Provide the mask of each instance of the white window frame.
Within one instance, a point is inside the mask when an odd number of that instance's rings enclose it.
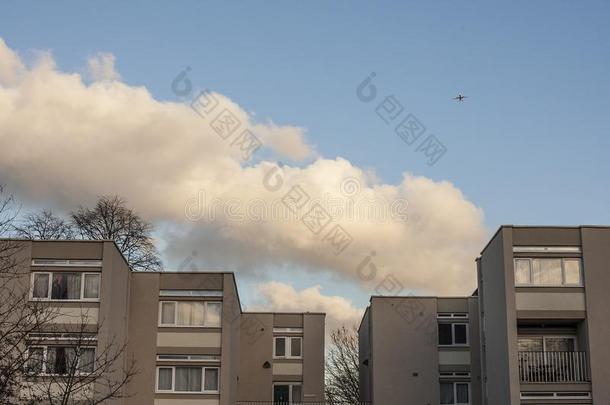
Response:
[[[272,402],[275,403],[273,400],[274,400],[275,388],[277,386],[288,386],[289,388],[289,400],[288,404],[301,404],[305,402],[305,398],[304,400],[305,395],[303,391],[303,383],[301,382],[274,382],[272,386]],[[293,389],[292,391],[293,386],[301,386],[301,395],[304,397],[298,402],[294,402],[293,395]]]
[[[303,336],[274,336],[273,343],[273,359],[303,359]],[[278,356],[276,353],[276,343],[277,339],[285,339],[285,356]],[[292,356],[291,353],[292,343],[292,339],[299,339],[300,343],[300,349],[301,356]]]
[[[29,361],[30,353],[30,349],[39,348],[43,348],[42,369],[41,373],[31,374],[38,376],[63,376],[68,374],[51,374],[46,372],[47,365],[48,349],[50,347],[57,347],[72,348],[76,349],[76,346],[64,345],[45,345],[37,344],[35,345],[29,345],[26,350],[27,350],[27,358]],[[94,362],[93,366],[95,371],[95,364],[97,350],[96,346],[80,346],[80,349],[93,349],[94,353]],[[79,357],[77,365],[77,370],[80,366],[81,357]],[[86,375],[89,373],[77,373],[74,375]]]
[[[158,327],[185,328],[222,328],[222,301],[182,301],[164,300],[159,301],[158,316]],[[178,303],[192,303],[191,302],[204,303],[204,314],[203,319],[204,321],[204,325],[181,325],[177,324],[178,314]],[[220,323],[217,325],[206,325],[207,318],[208,304],[219,304],[221,307],[221,312]],[[168,324],[162,323],[162,309],[163,303],[174,303],[174,324]]]
[[[221,361],[220,355],[188,355],[166,354],[157,355],[157,362],[176,362],[178,361],[183,362],[212,362],[216,363]]]
[[[463,322],[443,322],[438,325],[445,324],[452,325],[451,330],[451,338],[452,344],[438,344],[439,347],[469,347],[470,345],[469,327],[469,323]],[[455,325],[461,325],[465,326],[466,332],[466,343],[455,343]]]
[[[101,272],[85,272],[69,271],[63,272],[41,271],[32,271],[30,279],[30,288],[29,297],[31,301],[41,301],[64,302],[100,302],[102,282],[101,277]],[[61,274],[63,273],[79,273],[81,277],[80,288],[80,299],[52,299],[52,283],[54,274]],[[85,275],[97,275],[99,280],[98,298],[84,298],[84,290],[85,282],[84,284]],[[45,298],[33,297],[34,285],[35,276],[41,274],[48,275],[47,297]]]
[[[453,386],[453,393],[454,397],[453,404],[445,404],[448,405],[471,405],[472,392],[471,391],[471,386],[470,382],[462,381],[441,381],[441,383],[446,384],[452,384]],[[457,402],[457,386],[458,384],[467,385],[468,391],[468,401],[470,401],[465,403],[459,402]]]
[[[156,366],[155,391],[157,393],[172,393],[188,395],[191,394],[220,394],[220,382],[221,376],[220,371],[220,367],[216,366],[184,366],[166,365]],[[194,368],[201,368],[202,370],[201,391],[175,391],[176,368],[180,367]],[[172,369],[172,386],[171,390],[159,390],[159,369]],[[211,391],[205,391],[205,373],[206,369],[214,369],[218,370],[217,390]]]
[[[582,259],[577,257],[515,257],[513,261],[513,274],[515,274],[518,260],[525,260],[529,261],[529,283],[518,283],[515,276],[515,286],[518,287],[559,287],[563,288],[570,287],[583,287],[583,267]],[[532,282],[533,260],[561,260],[561,276],[562,280],[561,284],[535,284]],[[566,276],[565,261],[578,261],[579,265],[579,284],[566,284]]]
[[[31,267],[98,267],[102,268],[102,260],[91,260],[85,259],[81,260],[75,259],[33,259],[31,263]]]

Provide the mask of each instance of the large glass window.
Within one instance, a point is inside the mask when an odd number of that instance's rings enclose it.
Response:
[[[299,404],[303,402],[302,393],[302,384],[280,383],[276,383],[273,388],[273,399],[274,403],[283,404]]]
[[[576,336],[520,336],[518,339],[518,350],[521,352],[555,352],[559,351],[564,352],[572,352],[576,350]]]
[[[198,327],[221,327],[221,315],[222,303],[218,302],[190,301],[161,301],[160,304],[159,322],[160,326]]]
[[[184,392],[202,392],[202,367],[175,367],[175,391]]]
[[[445,405],[466,405],[470,404],[470,398],[469,400],[470,390],[469,383],[463,382],[440,382],[440,404]]]
[[[464,323],[439,323],[438,327],[439,345],[445,346],[454,345],[468,345],[468,324]]]
[[[578,286],[582,285],[581,263],[579,259],[563,258],[518,258],[514,260],[515,278],[515,285],[520,286]]]
[[[95,348],[93,347],[55,346],[34,346],[28,348],[27,372],[35,374],[72,375],[80,375],[92,373],[95,368]]]
[[[274,358],[302,358],[302,337],[274,337]]]
[[[98,300],[100,292],[100,273],[68,272],[36,272],[32,274],[32,280],[31,295],[32,299],[69,300]]]
[[[157,368],[157,391],[163,392],[208,393],[217,393],[219,390],[219,368],[215,367],[195,366],[166,366]]]

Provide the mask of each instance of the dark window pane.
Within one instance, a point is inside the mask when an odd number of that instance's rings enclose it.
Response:
[[[460,383],[456,383],[456,395],[457,403],[460,404],[468,404],[469,402],[469,389],[468,384]]]
[[[218,385],[219,370],[216,368],[206,368],[205,370],[204,383],[204,387],[205,391],[217,391],[219,383]]]
[[[171,390],[172,388],[172,374],[173,370],[170,368],[159,368],[158,385],[158,390]]]
[[[301,385],[293,385],[292,388],[292,402],[295,403],[301,403],[302,401],[302,389]]]
[[[274,388],[274,402],[279,403],[288,403],[289,401],[289,392],[290,386],[288,385],[275,385]]]
[[[466,344],[468,343],[467,338],[467,325],[461,324],[458,324],[454,325],[455,330],[454,343],[457,344]]]
[[[454,394],[453,383],[441,383],[440,386],[441,390],[440,395],[440,404],[454,404]]]
[[[291,356],[294,357],[300,357],[301,355],[301,339],[300,337],[294,338],[295,337],[291,338]]]
[[[276,356],[281,357],[285,356],[286,354],[285,348],[286,344],[286,339],[284,338],[276,338],[275,341],[275,352]]]
[[[81,299],[81,274],[77,273],[54,273],[52,280],[52,299],[64,300],[67,299]]]
[[[76,365],[77,359],[74,348],[49,346],[47,349],[47,374],[54,374],[63,375],[68,373],[73,374],[76,369]]]
[[[442,323],[438,325],[439,340],[439,344],[442,345],[451,345],[452,343],[452,325],[450,324],[446,324]]]

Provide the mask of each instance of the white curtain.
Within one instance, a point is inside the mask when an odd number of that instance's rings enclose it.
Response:
[[[175,323],[175,303],[173,302],[162,302],[161,324],[172,325]]]
[[[175,386],[175,391],[190,392],[201,392],[202,384],[202,367],[176,367]]]
[[[94,299],[95,298],[99,298],[100,276],[99,274],[84,274],[84,298]]]
[[[205,325],[209,327],[221,327],[221,321],[222,303],[218,302],[207,302],[206,305],[206,316]]]
[[[170,368],[159,368],[158,387],[159,390],[171,390],[172,388],[172,369]]]
[[[35,298],[48,298],[48,292],[49,274],[34,274],[33,297]]]

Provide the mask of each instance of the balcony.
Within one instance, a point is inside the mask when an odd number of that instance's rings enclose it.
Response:
[[[520,382],[525,383],[577,383],[590,381],[589,371],[586,352],[580,351],[551,351],[547,352],[537,351],[522,351],[518,353]]]

